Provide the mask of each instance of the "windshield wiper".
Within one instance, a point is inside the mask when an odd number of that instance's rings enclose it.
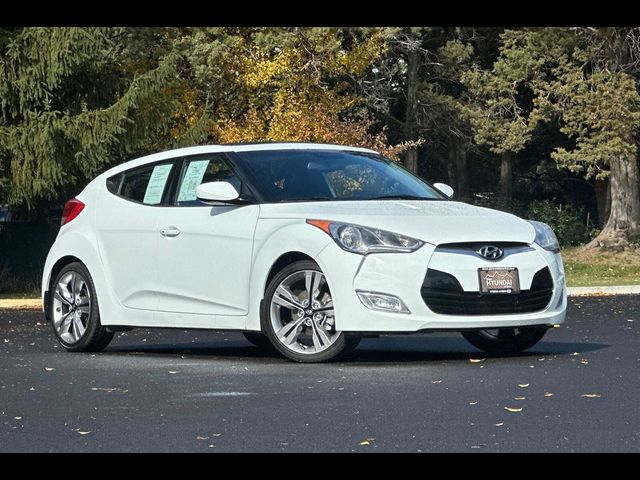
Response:
[[[392,199],[401,200],[439,200],[436,198],[430,198],[412,195],[405,195],[399,194],[401,195],[388,195],[370,198],[370,200],[394,200]]]
[[[326,196],[310,196],[308,197],[295,197],[285,198],[278,200],[278,203],[290,202],[311,201],[330,201],[334,200],[334,198]]]

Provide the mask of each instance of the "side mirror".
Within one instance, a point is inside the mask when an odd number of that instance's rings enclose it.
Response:
[[[204,183],[198,186],[196,191],[198,199],[204,202],[230,202],[238,199],[239,193],[231,183],[224,181],[217,181],[215,182]]]
[[[453,188],[446,184],[442,183],[434,183],[433,186],[445,195],[450,198],[452,198],[454,194],[454,192]]]

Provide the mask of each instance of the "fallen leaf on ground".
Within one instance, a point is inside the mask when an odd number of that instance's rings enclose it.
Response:
[[[48,372],[55,371],[55,368],[47,367],[45,367],[45,370]]]
[[[472,363],[479,363],[484,361],[485,359],[486,358],[479,359],[475,359],[473,358],[468,360]]]
[[[601,396],[600,394],[590,393],[589,394],[585,394],[581,395],[581,397],[590,398],[600,398]]]
[[[526,388],[529,387],[530,384],[528,383],[526,384],[518,384],[518,387],[522,388]]]
[[[521,407],[517,408],[511,407],[504,407],[505,410],[514,413],[520,412],[524,409]]]

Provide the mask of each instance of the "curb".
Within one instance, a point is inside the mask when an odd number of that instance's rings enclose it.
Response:
[[[583,287],[567,287],[567,293],[570,296],[602,296],[621,295],[640,294],[640,285],[631,285],[627,286],[605,286]]]
[[[629,286],[605,286],[583,287],[567,287],[567,295],[573,297],[588,296],[601,296],[624,295],[633,295],[640,294],[640,285],[631,285]],[[0,309],[42,309],[42,303],[40,299],[0,299]]]
[[[42,309],[42,301],[39,299],[0,299],[0,309]]]

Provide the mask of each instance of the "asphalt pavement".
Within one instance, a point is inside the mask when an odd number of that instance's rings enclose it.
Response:
[[[391,336],[364,340],[351,360],[327,364],[296,364],[252,346],[238,333],[160,329],[131,331],[119,334],[105,352],[95,354],[67,353],[59,346],[40,312],[32,310],[0,310],[0,452],[396,452],[508,452],[517,451],[550,452],[640,451],[640,296],[573,297],[565,325],[551,330],[538,346],[518,356],[492,357],[476,350],[458,334]]]

